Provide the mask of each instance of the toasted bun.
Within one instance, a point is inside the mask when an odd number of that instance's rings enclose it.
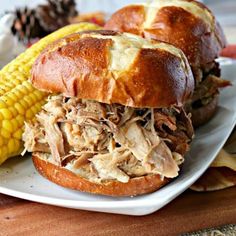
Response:
[[[41,54],[33,65],[31,81],[36,88],[51,92],[62,93],[66,96],[74,96],[83,99],[88,99],[109,104],[118,103],[126,106],[137,107],[168,107],[172,105],[182,105],[190,96],[194,88],[194,81],[190,67],[182,51],[168,44],[159,42],[151,42],[135,35],[118,33],[111,31],[91,31],[71,35],[52,44]]]
[[[97,194],[112,196],[132,196],[144,194],[152,192],[158,189],[167,183],[170,179],[165,178],[162,180],[159,175],[148,175],[148,176],[132,178],[128,183],[124,183],[116,181],[108,181],[102,184],[98,184],[90,181],[62,167],[57,166],[40,158],[39,154],[33,154],[32,158],[35,166],[38,171],[41,175],[45,177],[49,180],[61,186],[72,189],[90,193]]]
[[[171,44],[183,50],[189,61],[192,66],[204,65],[212,61],[219,56],[220,51],[226,46],[226,39],[223,33],[222,29],[212,13],[208,8],[201,3],[193,0],[157,0],[150,3],[140,4],[127,6],[114,13],[109,21],[105,24],[105,29],[116,30],[116,31],[133,33],[145,37],[160,40]]]
[[[196,128],[200,126],[205,124],[206,123],[215,115],[217,108],[218,100],[218,96],[215,96],[209,103],[204,106],[201,107],[196,109],[192,109],[191,112],[192,116],[191,119],[194,127]]]

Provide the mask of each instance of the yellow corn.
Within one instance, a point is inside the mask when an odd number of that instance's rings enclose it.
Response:
[[[88,23],[81,23],[67,26],[45,37],[28,49],[7,65],[0,71],[0,164],[10,157],[18,155],[23,151],[22,135],[25,121],[32,120],[40,110],[46,99],[47,93],[42,92],[34,88],[28,80],[33,63],[37,57],[46,46],[54,41],[70,34],[85,30],[93,30],[98,29],[98,26]]]

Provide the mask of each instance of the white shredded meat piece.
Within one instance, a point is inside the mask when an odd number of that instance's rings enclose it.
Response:
[[[65,155],[64,144],[64,140],[61,132],[57,122],[55,122],[55,117],[53,116],[48,116],[46,113],[42,112],[37,116],[37,118],[40,124],[44,127],[45,133],[45,138],[50,147],[51,153],[55,161],[58,165],[61,165],[61,158]]]
[[[159,174],[163,177],[167,177],[172,178],[177,176],[179,169],[178,165],[183,162],[183,155],[186,151],[193,135],[191,123],[183,110],[179,108],[161,109],[150,109],[146,108],[142,109],[127,107],[121,105],[115,104],[110,105],[88,100],[80,100],[76,98],[66,98],[61,95],[51,97],[38,115],[33,123],[26,123],[23,138],[26,150],[32,152],[49,153],[42,156],[56,164],[72,170],[77,173],[93,181],[99,182],[112,179],[122,182],[128,182],[130,178],[152,174]],[[181,132],[181,144],[179,145],[178,140]],[[178,147],[185,147],[181,149]]]
[[[142,128],[135,122],[128,125],[123,126],[118,133],[114,133],[114,137],[117,143],[131,151],[134,156],[142,163],[145,168],[147,173],[157,173],[170,178],[177,177],[179,168],[177,164],[173,158],[172,154],[170,150],[164,142],[164,141],[159,138],[157,134],[153,134],[149,131],[143,132]]]
[[[93,164],[95,168],[98,172],[99,177],[103,179],[115,179],[121,182],[128,182],[129,178],[129,176],[123,171],[119,168],[119,164],[124,161],[129,157],[131,153],[130,151],[123,148],[117,148],[110,153],[102,154],[98,154],[96,155],[92,158],[90,160]]]

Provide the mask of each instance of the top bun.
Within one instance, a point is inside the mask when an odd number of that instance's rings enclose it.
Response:
[[[226,40],[221,27],[210,10],[201,3],[191,0],[157,0],[150,3],[146,3],[134,5],[130,5],[121,9],[112,15],[111,19],[105,24],[105,29],[133,33],[149,39],[151,38],[167,42],[183,50],[189,61],[192,66],[203,66],[218,57],[220,52],[226,45]]]
[[[187,60],[182,51],[168,44],[160,42],[152,42],[135,35],[110,31],[88,31],[71,35],[57,41],[46,48],[33,65],[31,81],[34,86],[39,89],[55,93],[62,93],[66,96],[92,100],[109,104],[118,103],[126,106],[137,107],[168,107],[172,105],[176,105],[181,106],[191,95],[194,88],[194,80]]]

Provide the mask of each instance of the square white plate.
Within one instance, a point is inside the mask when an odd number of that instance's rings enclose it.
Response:
[[[159,209],[164,206],[179,195],[200,177],[214,159],[216,155],[227,139],[236,123],[236,90],[234,85],[232,87],[224,89],[221,94],[218,111],[215,117],[206,125],[197,130],[196,135],[179,177],[161,189],[153,193],[142,196],[130,198],[116,198],[92,195],[65,189],[50,182],[39,175],[34,168],[30,157],[18,157],[10,160],[0,167],[0,192],[9,195],[25,199],[48,204],[71,208],[95,211],[124,214],[133,215],[142,215],[149,214]],[[230,79],[235,85],[236,81],[236,61],[228,59],[221,59],[222,70],[223,78]]]

